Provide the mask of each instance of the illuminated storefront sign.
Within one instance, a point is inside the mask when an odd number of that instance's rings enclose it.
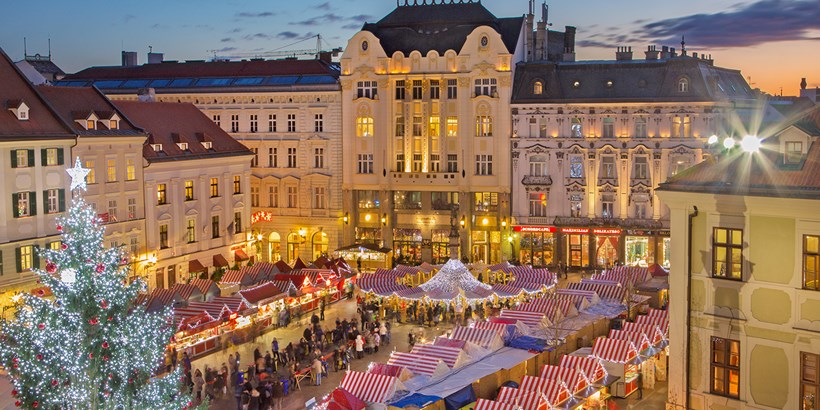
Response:
[[[588,234],[590,230],[588,229],[590,228],[562,228],[561,231],[562,233],[575,234]]]
[[[593,229],[593,233],[597,235],[619,235],[621,234],[621,230],[619,229]]]
[[[251,215],[251,224],[255,224],[259,222],[271,222],[273,218],[273,214],[270,212],[263,211],[259,211]]]
[[[557,228],[550,226],[514,226],[513,229],[516,232],[555,232]]]

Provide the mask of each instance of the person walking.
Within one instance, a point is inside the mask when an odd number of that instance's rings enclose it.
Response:
[[[639,370],[637,373],[637,384],[638,396],[638,400],[642,400],[643,392],[643,385],[642,374]]]
[[[325,320],[325,307],[326,305],[324,297],[320,300],[320,320]]]
[[[315,379],[315,383],[316,387],[321,385],[321,380],[322,376],[323,368],[321,361],[319,357],[315,357],[317,358],[314,358],[313,363],[311,367],[311,371],[313,372]]]
[[[363,357],[364,346],[365,342],[361,334],[356,337],[355,342],[355,346],[357,357],[358,359],[362,359]]]
[[[282,382],[278,380],[274,380],[273,383],[272,388],[273,410],[282,410],[282,406],[284,397],[284,386]]]
[[[194,386],[194,391],[193,389],[194,396],[199,403],[203,400],[201,395],[203,387],[205,383],[202,373],[200,369],[196,369],[195,374],[193,378]]]
[[[279,344],[277,338],[274,337],[271,343],[271,350],[273,362],[273,369],[274,371],[278,370],[278,365],[280,360],[279,349]]]

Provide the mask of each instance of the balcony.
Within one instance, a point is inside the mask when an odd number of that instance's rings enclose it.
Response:
[[[522,184],[530,186],[535,185],[545,186],[549,186],[552,184],[552,180],[550,176],[545,176],[527,175],[522,178]]]
[[[401,172],[390,172],[390,177],[391,183],[395,185],[412,186],[456,186],[458,182],[459,173],[443,173]]]

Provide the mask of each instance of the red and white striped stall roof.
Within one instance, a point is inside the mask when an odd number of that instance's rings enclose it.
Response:
[[[520,386],[520,390],[539,392],[543,394],[550,406],[555,406],[565,401],[571,397],[571,394],[564,384],[556,381],[533,376],[524,375]]]
[[[236,284],[241,283],[243,277],[243,273],[238,270],[226,270],[223,274],[222,279],[221,277],[220,283],[227,284]]]
[[[496,323],[485,321],[475,323],[474,327],[477,329],[486,329],[496,331],[503,335],[506,331],[508,325],[503,323]]]
[[[637,332],[646,335],[652,345],[656,346],[662,343],[666,339],[664,334],[658,326],[649,324],[640,324],[632,322],[625,322],[623,330],[631,332]]]
[[[600,283],[571,283],[567,285],[569,289],[574,289],[592,291],[596,292],[601,299],[616,303],[621,303],[624,299],[626,288],[616,285],[612,285]]]
[[[657,318],[668,319],[668,312],[667,310],[655,309],[649,309],[647,316],[651,318]]]
[[[635,320],[635,323],[642,324],[649,324],[657,326],[663,333],[664,337],[666,338],[668,334],[668,318],[653,318],[646,315],[638,315]]]
[[[594,291],[578,289],[562,288],[556,289],[556,297],[560,298],[565,297],[571,298],[574,300],[580,297],[587,299],[590,303],[594,303],[595,299],[599,298],[599,295]]]
[[[441,359],[416,353],[408,353],[395,351],[391,353],[391,355],[387,363],[391,365],[401,366],[416,374],[432,376],[436,373],[439,368],[439,365],[443,363]]]
[[[535,329],[539,329],[549,325],[548,320],[545,314],[538,312],[534,312],[502,309],[499,317],[512,319],[520,321],[529,327]]]
[[[499,271],[508,272],[508,270],[512,267],[514,266],[510,264],[511,263],[505,261],[500,263],[488,266],[487,269],[491,272],[495,272]]]
[[[612,339],[621,340],[625,340],[630,342],[634,345],[638,352],[642,352],[652,346],[652,344],[648,338],[644,333],[631,331],[612,329],[609,333],[608,338]]]
[[[620,363],[626,363],[638,357],[638,352],[635,346],[631,341],[625,340],[620,340],[602,337],[595,340],[591,353],[591,354],[605,361]]]
[[[568,367],[582,371],[590,383],[595,383],[605,378],[607,373],[602,363],[596,357],[582,356],[576,356],[564,355],[561,360],[559,366],[564,367]]]
[[[516,286],[511,285],[513,284],[495,284],[491,286],[494,293],[501,297],[515,297],[525,291],[522,287]]]
[[[440,346],[428,344],[416,344],[410,353],[414,353],[424,355],[434,358],[441,359],[450,368],[454,367],[463,353],[463,350],[459,348],[446,346]]]
[[[539,392],[513,388],[504,386],[500,388],[496,400],[499,402],[520,406],[523,410],[545,410],[548,408],[548,404],[543,394]]]
[[[358,398],[366,402],[373,403],[382,403],[391,397],[395,392],[395,388],[398,381],[396,377],[352,371],[348,371],[345,375],[339,387],[343,388]]]
[[[476,402],[472,410],[518,410],[515,406],[510,404],[479,398]]]
[[[564,383],[570,391],[572,393],[576,393],[585,389],[590,385],[584,373],[578,369],[568,367],[564,367],[552,365],[545,365],[542,370],[540,377],[546,379]]]
[[[462,340],[473,343],[485,348],[490,347],[497,338],[501,337],[501,335],[498,331],[487,329],[479,329],[460,326],[456,326],[451,333],[450,338],[460,340]]]

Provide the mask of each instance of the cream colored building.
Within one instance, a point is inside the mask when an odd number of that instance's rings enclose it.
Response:
[[[458,206],[454,221],[463,227],[461,254],[471,260],[492,262],[500,260],[501,225],[509,211],[509,139],[511,132],[509,105],[514,67],[525,55],[525,26],[523,17],[497,18],[478,2],[467,1],[462,3],[426,2],[422,5],[404,3],[376,23],[368,23],[350,39],[341,60],[344,170],[343,188],[345,216],[345,243],[377,243],[393,249],[397,260],[412,262],[430,261],[441,262],[448,257],[447,245],[452,207]]]
[[[141,91],[144,99],[165,102],[187,102],[195,105],[216,124],[255,153],[251,161],[250,206],[253,224],[250,231],[254,238],[262,238],[251,248],[258,260],[284,260],[291,264],[297,257],[310,262],[323,253],[331,252],[341,245],[342,208],[341,181],[342,170],[341,115],[340,87],[338,81],[339,67],[326,59],[318,60],[265,60],[167,63],[122,67],[92,67],[68,76],[60,85],[94,84],[115,100],[136,100]]]
[[[649,47],[644,58],[633,60],[632,48],[620,47],[612,61],[537,61],[518,64],[512,100],[513,136],[511,141],[512,159],[512,228],[505,233],[505,250],[524,263],[539,265],[556,265],[561,261],[572,269],[604,267],[619,262],[631,265],[657,263],[668,267],[670,262],[669,210],[654,192],[660,183],[709,156],[709,136],[725,134],[736,113],[754,107],[754,94],[739,71],[716,67],[711,59],[675,49]]]
[[[661,185],[658,195],[670,209],[671,232],[675,242],[671,254],[669,322],[669,382],[667,409],[817,409],[820,387],[820,283],[817,278],[820,267],[820,177],[820,133],[815,122],[803,122],[790,125],[764,142],[761,152],[750,153],[734,151],[717,160],[706,161]]]

